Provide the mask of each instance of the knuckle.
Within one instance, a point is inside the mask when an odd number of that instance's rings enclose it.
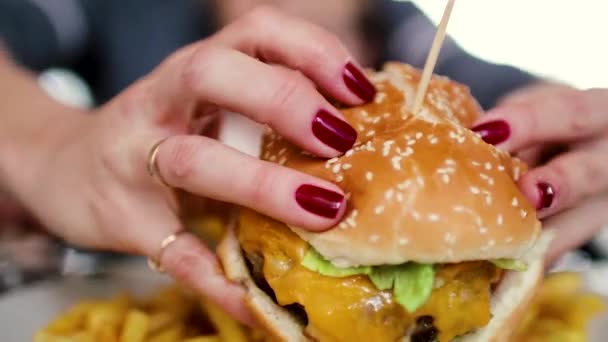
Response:
[[[258,29],[267,28],[279,19],[279,11],[272,6],[268,5],[260,5],[255,8],[247,15],[243,18],[243,22],[245,26],[252,28]]]
[[[275,177],[269,168],[264,165],[260,165],[251,170],[253,181],[251,185],[250,195],[249,197],[250,203],[256,204],[258,205],[266,202],[272,189],[275,189],[277,180],[280,177]]]
[[[200,257],[195,251],[187,250],[181,250],[170,255],[167,255],[164,259],[164,267],[169,270],[175,279],[186,284],[194,284],[197,280],[194,275],[200,273],[192,271],[200,268]]]
[[[219,48],[215,47],[210,44],[201,43],[192,53],[192,55],[186,61],[181,73],[181,79],[186,88],[186,89],[199,90],[206,82],[205,78],[208,73],[206,71],[213,67],[211,66],[218,56],[218,52]]]
[[[277,87],[271,95],[269,102],[270,107],[268,113],[285,112],[285,110],[292,108],[290,105],[296,99],[298,92],[308,86],[308,81],[300,72],[294,71],[286,71],[280,78]],[[269,123],[272,119],[272,114],[268,114],[268,116],[262,119],[264,123]]]
[[[564,90],[561,96],[563,103],[569,115],[568,128],[572,133],[584,134],[592,130],[594,125],[593,118],[593,113],[589,107],[587,97],[585,92],[574,90]]]
[[[196,171],[196,161],[201,152],[203,147],[199,139],[192,137],[181,137],[178,139],[174,139],[170,138],[165,144],[167,145],[166,152],[162,154],[159,153],[159,169],[167,171],[162,175],[169,181],[173,181],[179,184],[191,178]]]

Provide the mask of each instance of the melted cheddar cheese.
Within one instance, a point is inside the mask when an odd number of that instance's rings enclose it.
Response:
[[[307,333],[321,341],[354,341],[363,339],[371,341],[395,341],[404,336],[418,317],[427,315],[434,317],[440,341],[444,342],[487,324],[490,318],[491,283],[500,275],[498,269],[489,262],[470,262],[438,266],[434,292],[426,304],[413,314],[409,313],[393,299],[392,291],[379,291],[371,282],[367,276],[361,275],[339,278],[325,276],[302,267],[301,261],[310,246],[285,225],[249,210],[242,210],[241,223],[238,232],[238,238],[245,253],[250,255],[257,254],[264,257],[263,275],[274,292],[279,305],[299,304],[303,306],[308,318]]]

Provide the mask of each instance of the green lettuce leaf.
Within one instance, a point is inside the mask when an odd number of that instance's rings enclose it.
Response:
[[[505,259],[496,259],[490,260],[494,265],[500,268],[508,270],[521,271],[526,271],[527,269],[527,264],[520,260],[503,258]]]
[[[301,264],[306,268],[326,276],[337,277],[343,277],[355,275],[368,275],[373,284],[380,290],[393,290],[395,300],[410,312],[414,312],[427,301],[431,294],[433,287],[435,273],[433,265],[428,264],[408,263],[397,265],[369,266],[341,268],[337,267],[327,260],[322,257],[318,252],[311,248],[306,254]]]
[[[355,275],[363,274],[367,274],[371,273],[371,267],[357,267],[339,268],[335,266],[329,261],[323,258],[317,251],[312,248],[310,248],[305,255],[301,263],[305,267],[310,270],[314,271],[326,276],[337,277],[345,277]]]

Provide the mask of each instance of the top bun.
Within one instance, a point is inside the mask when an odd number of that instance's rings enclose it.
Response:
[[[534,244],[540,233],[540,223],[533,208],[517,187],[516,181],[526,167],[522,162],[486,143],[469,129],[482,110],[467,88],[444,77],[435,76],[430,83],[421,112],[415,118],[410,111],[421,72],[410,66],[398,63],[387,63],[382,71],[368,74],[378,89],[375,101],[365,105],[341,110],[346,119],[359,133],[355,147],[339,157],[325,160],[310,155],[271,131],[263,137],[262,158],[336,183],[347,193],[348,208],[342,221],[333,229],[320,233],[309,232],[295,227],[290,228],[337,266],[396,264],[412,261],[427,263],[444,263],[501,258],[520,258]]]

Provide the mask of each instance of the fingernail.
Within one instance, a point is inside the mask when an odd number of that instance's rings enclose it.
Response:
[[[352,148],[357,138],[357,132],[345,121],[344,121],[325,110],[321,109],[318,112],[312,123],[312,130],[314,135],[325,144],[341,152],[345,152]]]
[[[553,186],[548,183],[542,182],[537,184],[539,195],[539,199],[537,205],[537,210],[549,208],[552,204],[554,198],[555,192]]]
[[[335,218],[339,212],[345,197],[342,194],[329,190],[312,185],[305,184],[300,186],[297,190],[295,195],[297,203],[304,209],[314,214],[331,219]]]
[[[356,66],[352,63],[348,62],[345,67],[343,75],[343,78],[346,85],[353,93],[363,100],[367,102],[371,101],[374,99],[376,92],[374,85],[370,82],[362,71]]]
[[[473,131],[480,135],[481,138],[487,143],[494,145],[496,145],[505,141],[509,138],[510,134],[510,127],[507,122],[501,120],[497,120],[484,123],[476,126],[472,128]]]

